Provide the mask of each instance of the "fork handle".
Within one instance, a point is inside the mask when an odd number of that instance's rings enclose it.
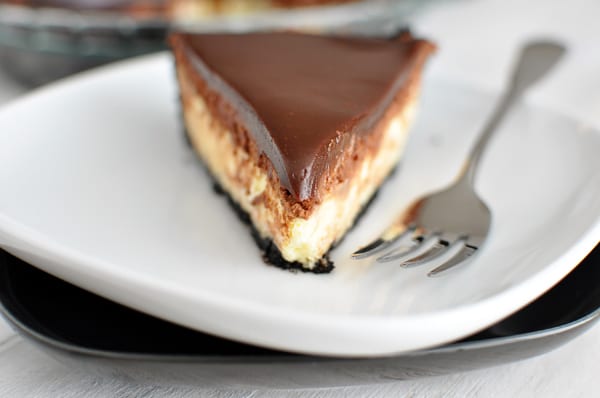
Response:
[[[527,89],[533,85],[549,72],[552,68],[562,57],[565,52],[565,47],[558,43],[549,41],[536,41],[529,43],[523,47],[513,72],[508,89],[503,95],[470,153],[461,178],[465,178],[468,183],[473,185],[474,183],[479,162],[484,151],[493,134],[510,108],[522,95]]]

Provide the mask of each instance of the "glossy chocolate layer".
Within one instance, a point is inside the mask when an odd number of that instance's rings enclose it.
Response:
[[[197,35],[176,34],[172,40],[184,46],[195,69],[214,91],[226,98],[236,111],[233,117],[227,111],[218,116],[227,127],[233,128],[240,123],[249,130],[259,148],[271,161],[283,186],[299,201],[312,199],[316,193],[321,177],[331,171],[337,156],[356,141],[347,138],[348,134],[368,134],[390,102],[410,84],[410,80],[419,73],[425,58],[434,47],[425,41],[414,40],[408,33],[393,39],[338,38],[290,33],[256,33],[240,35],[215,34]]]

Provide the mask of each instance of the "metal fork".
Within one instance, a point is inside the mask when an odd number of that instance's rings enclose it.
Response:
[[[484,242],[489,232],[492,215],[487,205],[479,198],[474,189],[474,183],[478,164],[486,147],[498,126],[513,104],[519,100],[525,91],[544,76],[555,65],[565,52],[565,48],[558,43],[537,41],[525,45],[521,52],[508,87],[468,157],[464,166],[455,183],[448,188],[423,197],[415,202],[398,221],[388,228],[380,238],[355,252],[351,257],[358,259],[379,255],[377,262],[397,261],[404,267],[412,267],[422,265],[436,266],[428,275],[432,276],[470,260]]]

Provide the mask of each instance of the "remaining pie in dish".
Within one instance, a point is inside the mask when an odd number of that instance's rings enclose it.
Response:
[[[171,34],[170,42],[175,58],[185,127],[191,144],[220,188],[253,228],[254,235],[268,262],[281,267],[323,272],[331,271],[332,263],[326,256],[330,248],[342,238],[401,157],[411,123],[419,91],[421,73],[425,62],[435,46],[424,40],[417,40],[406,32],[390,39],[320,36],[286,32],[240,34]]]
[[[258,12],[333,5],[354,2],[358,0],[0,0],[0,5],[5,4],[16,5],[37,8],[50,8],[82,11],[105,12],[110,12],[123,14],[138,18],[145,18],[149,17],[173,20],[181,20],[196,21],[208,19],[219,16],[240,15],[246,15]]]
[[[297,8],[324,6],[355,2],[356,0],[166,0],[168,12],[171,19],[178,20],[201,20],[217,16],[230,15],[248,15],[252,13]]]

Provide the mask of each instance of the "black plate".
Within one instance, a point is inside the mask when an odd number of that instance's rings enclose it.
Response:
[[[0,301],[4,315],[18,332],[61,360],[88,371],[142,381],[195,384],[206,386],[269,387],[285,388],[353,385],[450,373],[486,367],[526,358],[546,352],[568,341],[591,326],[600,314],[600,244],[574,271],[542,297],[508,318],[475,335],[449,345],[386,358],[360,359],[337,359],[303,356],[265,349],[226,340],[181,327],[136,311],[95,295],[43,272],[0,250]]]

